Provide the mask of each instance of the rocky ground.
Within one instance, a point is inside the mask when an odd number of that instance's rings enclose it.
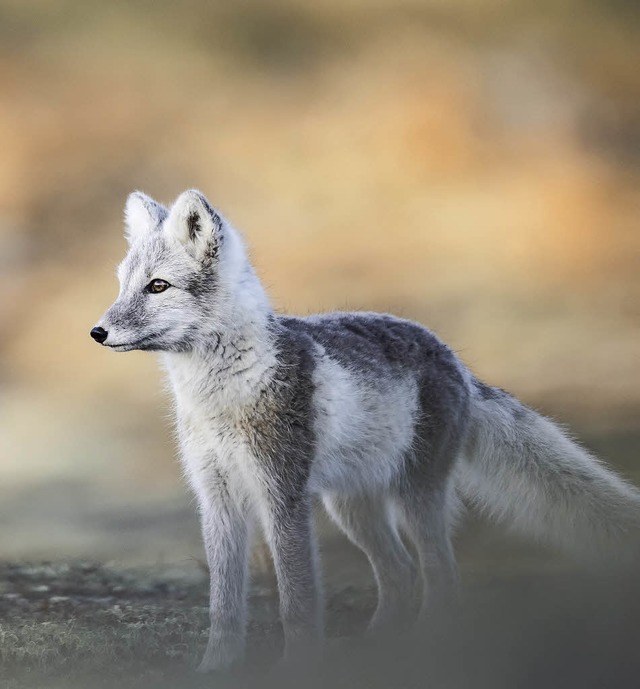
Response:
[[[150,687],[300,687],[484,687],[497,689],[537,687],[636,687],[640,661],[637,652],[640,624],[640,593],[636,573],[592,574],[567,570],[562,563],[538,560],[537,566],[520,567],[515,559],[511,568],[492,575],[465,567],[462,603],[419,634],[373,642],[361,634],[376,600],[371,585],[330,584],[327,593],[328,648],[325,661],[314,668],[273,669],[282,644],[274,585],[268,577],[258,577],[252,588],[248,668],[229,675],[200,676],[193,671],[206,642],[207,606],[206,574],[195,567],[178,571],[165,568],[126,570],[88,562],[0,565],[0,648],[2,689]]]
[[[0,565],[0,650],[4,687],[67,686],[103,687],[152,685],[183,686],[211,686],[211,679],[196,676],[194,669],[206,642],[208,616],[206,576],[190,570],[124,570],[88,562],[71,563],[6,564]],[[252,586],[249,657],[252,671],[263,672],[275,661],[282,643],[282,635],[277,619],[277,600],[272,582],[263,575]],[[355,594],[350,586],[329,596],[330,623],[329,632],[332,637],[358,635],[375,601],[370,587]],[[224,684],[225,677],[216,680]]]
[[[462,576],[461,606],[433,617],[431,625],[419,633],[372,642],[362,635],[376,602],[373,580],[366,559],[318,514],[327,607],[327,659],[317,667],[274,671],[282,646],[275,582],[267,560],[255,557],[250,606],[248,667],[231,675],[200,676],[194,672],[207,637],[207,567],[201,559],[194,510],[152,512],[145,518],[118,505],[99,518],[69,494],[70,515],[49,505],[47,529],[39,529],[58,544],[61,529],[87,527],[81,543],[86,547],[87,539],[124,544],[131,559],[86,561],[70,558],[46,562],[8,557],[11,541],[3,541],[4,561],[0,561],[0,689],[95,689],[233,687],[295,687],[385,689],[429,687],[440,689],[492,689],[637,687],[640,674],[640,578],[637,571],[615,572],[607,564],[598,572],[589,572],[469,515],[456,540]],[[637,435],[622,435],[591,442],[591,446],[638,486]],[[6,530],[16,538],[34,525],[28,523],[19,531],[19,504],[3,502]],[[147,553],[146,544],[162,544],[168,557],[134,566],[133,552]]]

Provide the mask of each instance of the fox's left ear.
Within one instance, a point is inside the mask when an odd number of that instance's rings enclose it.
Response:
[[[196,190],[187,190],[180,195],[169,212],[164,228],[168,235],[178,240],[195,259],[201,262],[209,261],[217,254],[222,238],[222,222],[220,217],[213,209],[203,194]]]
[[[166,208],[145,194],[139,191],[135,191],[128,196],[125,206],[125,236],[130,245],[137,238],[146,234],[158,226],[166,217],[168,212]]]

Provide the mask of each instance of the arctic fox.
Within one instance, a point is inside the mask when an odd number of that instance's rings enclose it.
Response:
[[[301,318],[275,313],[248,259],[241,237],[200,192],[192,190],[182,193],[169,210],[140,192],[130,194],[125,209],[126,236],[131,249],[119,268],[120,294],[90,334],[96,341],[116,351],[145,350],[160,352],[174,392],[181,454],[187,480],[197,497],[210,574],[210,635],[201,670],[222,669],[239,660],[244,653],[249,545],[254,524],[261,525],[273,556],[285,637],[285,659],[297,659],[317,650],[322,642],[323,612],[312,513],[313,496],[320,496],[331,518],[368,557],[378,585],[378,604],[371,623],[374,630],[413,616],[415,590],[421,595],[422,613],[457,577],[451,538],[462,497],[518,529],[563,548],[589,553],[611,548],[635,557],[640,524],[640,493],[567,437],[560,428],[501,389],[481,383],[440,339],[420,324],[379,313],[331,313]]]

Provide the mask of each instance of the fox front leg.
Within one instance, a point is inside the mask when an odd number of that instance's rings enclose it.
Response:
[[[244,657],[247,616],[246,610],[249,546],[249,528],[246,519],[232,503],[219,498],[202,505],[202,530],[210,576],[210,630],[207,648],[198,670],[204,672],[227,669]]]
[[[311,502],[310,498],[306,496],[301,500],[281,502],[271,510],[265,525],[265,531],[272,554],[277,578],[280,603],[280,614],[284,631],[285,643],[284,662],[296,664],[317,657],[321,650],[323,639],[323,614],[317,550],[313,528]]]

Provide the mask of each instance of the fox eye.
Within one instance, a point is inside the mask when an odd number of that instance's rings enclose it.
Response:
[[[164,291],[171,286],[167,281],[160,279],[154,279],[149,283],[145,289],[148,292],[156,294]]]

